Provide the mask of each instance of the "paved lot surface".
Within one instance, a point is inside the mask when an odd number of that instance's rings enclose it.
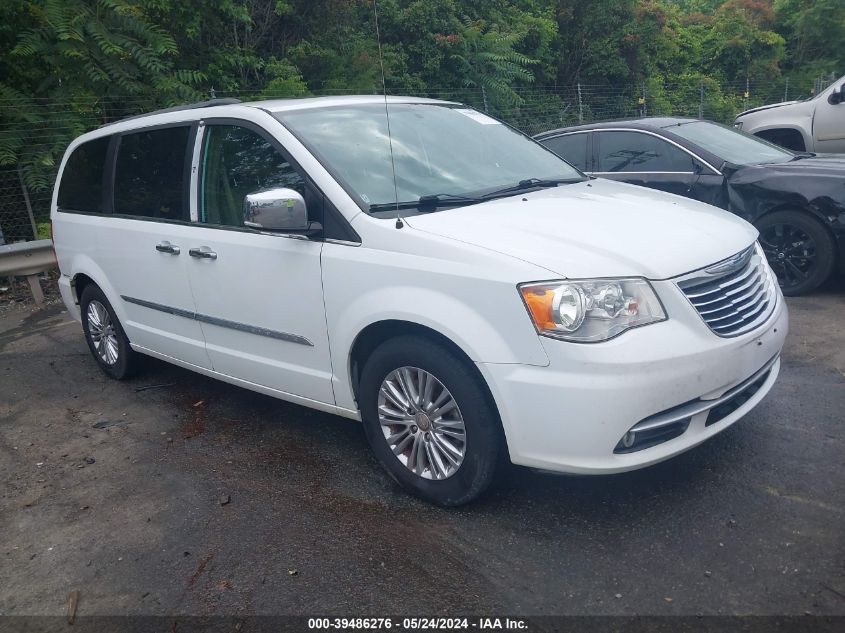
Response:
[[[845,288],[839,287],[809,298],[790,300],[792,327],[781,376],[771,395],[739,424],[704,445],[672,461],[635,473],[597,478],[551,476],[513,467],[499,489],[471,507],[443,511],[408,497],[384,476],[368,452],[358,424],[263,397],[155,361],[135,380],[121,384],[104,378],[89,356],[80,329],[56,306],[38,312],[10,309],[0,317],[0,614],[64,614],[69,591],[80,590],[79,614],[433,614],[456,613],[589,614],[845,614]]]

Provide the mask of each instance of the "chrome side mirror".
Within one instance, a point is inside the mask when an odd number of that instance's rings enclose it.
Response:
[[[285,188],[276,188],[247,194],[244,200],[244,226],[269,231],[306,231],[310,228],[306,206],[303,196],[293,189]]]

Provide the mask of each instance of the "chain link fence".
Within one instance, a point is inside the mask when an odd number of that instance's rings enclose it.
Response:
[[[40,239],[49,237],[49,224],[50,204],[52,192],[48,190],[44,191],[32,192],[25,186],[21,172],[17,169],[7,170],[0,169],[0,244]]]
[[[730,123],[739,112],[764,104],[811,97],[825,89],[837,77],[828,76],[792,83],[787,79],[749,81],[724,85],[705,77],[693,77],[669,84],[656,80],[647,80],[636,85],[620,86],[583,82],[565,87],[526,87],[517,90],[520,99],[518,103],[501,103],[481,89],[432,89],[410,94],[466,103],[500,118],[531,135],[555,128],[597,121],[645,116],[688,116]],[[25,185],[25,174],[17,169],[0,167],[0,244],[49,237],[49,210],[52,192],[47,185],[35,190]],[[31,143],[55,142],[58,138],[68,142],[84,131],[121,118],[156,109],[153,99],[111,97],[107,99],[92,99],[88,104],[76,102],[72,114],[68,103],[43,103],[39,105],[49,113],[50,128],[27,130],[27,141]],[[234,97],[247,101],[274,97],[265,93],[251,92],[218,93],[215,97]],[[317,92],[322,95],[348,93],[334,90]],[[16,132],[0,129],[0,136]],[[0,110],[8,106],[0,101]]]

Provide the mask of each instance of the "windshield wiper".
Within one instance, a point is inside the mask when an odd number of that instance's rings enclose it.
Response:
[[[529,178],[520,181],[515,185],[510,186],[492,191],[484,194],[480,197],[485,200],[506,196],[517,192],[535,189],[556,187],[561,184],[571,184],[585,181],[581,178],[551,179]]]
[[[438,208],[470,205],[528,190],[556,187],[561,184],[570,184],[584,181],[584,178],[550,179],[529,178],[521,181],[515,185],[510,186],[477,196],[467,196],[445,193],[424,195],[415,201],[406,201],[372,204],[368,207],[370,212],[381,212],[393,210],[400,210],[415,209],[422,213],[435,212]]]
[[[795,152],[793,157],[790,161],[798,160],[806,158],[811,158],[816,156],[816,154],[811,152]]]
[[[476,204],[484,201],[483,198],[475,197],[471,197],[445,193],[422,195],[417,201],[410,201],[390,202],[369,205],[369,212],[375,212],[397,210],[415,209],[423,213],[433,212],[440,208],[450,206],[458,206]]]

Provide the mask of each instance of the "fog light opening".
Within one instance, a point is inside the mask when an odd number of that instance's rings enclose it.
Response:
[[[683,434],[688,428],[691,418],[686,418],[661,425],[637,429],[637,425],[624,434],[617,444],[613,452],[617,454],[631,453],[652,447],[675,438]]]

